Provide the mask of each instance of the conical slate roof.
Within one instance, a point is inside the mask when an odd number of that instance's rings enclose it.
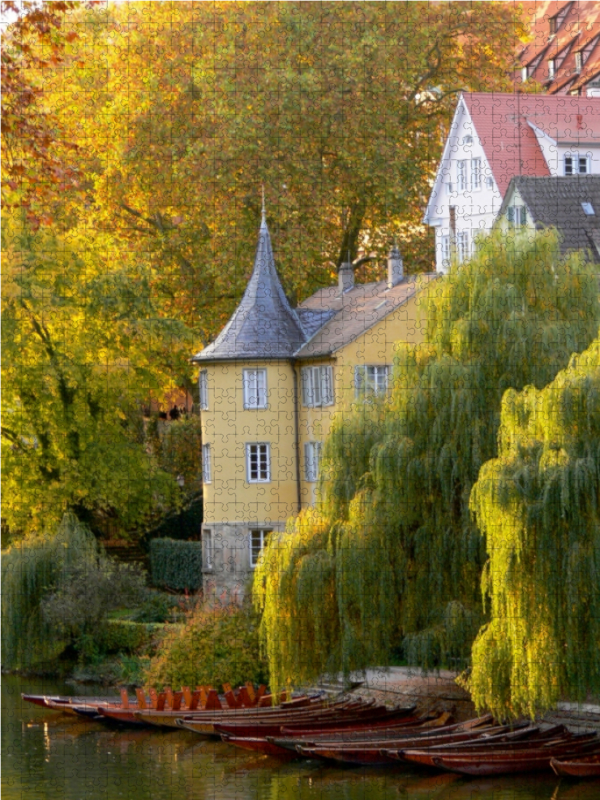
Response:
[[[214,342],[193,357],[192,361],[217,361],[231,359],[290,358],[308,338],[296,314],[287,300],[276,271],[269,230],[263,213],[252,276],[240,303],[230,320]]]

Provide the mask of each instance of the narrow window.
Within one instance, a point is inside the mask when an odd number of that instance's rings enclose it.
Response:
[[[573,167],[573,158],[570,156],[565,156],[564,165],[564,175],[570,175],[574,174]]]
[[[528,72],[528,68],[529,67],[526,66],[522,67],[521,75],[523,84],[527,81],[529,76]]]
[[[244,404],[244,409],[263,409],[267,408],[267,374],[266,369],[244,369],[243,374]]]
[[[385,394],[388,389],[388,381],[390,369],[389,365],[359,365],[355,367],[355,393],[357,398]]]
[[[442,235],[441,240],[441,252],[442,262],[443,266],[449,266],[450,262],[450,235]]]
[[[267,542],[269,535],[272,531],[264,529],[250,530],[250,564],[251,568],[256,568],[258,566],[262,552]]]
[[[468,231],[462,231],[457,233],[457,260],[461,263],[468,258]]]
[[[467,164],[466,160],[457,161],[457,191],[461,192],[466,190],[467,186]]]
[[[481,189],[481,158],[476,158],[471,160],[471,182],[473,190],[477,190]]]
[[[322,446],[321,442],[309,442],[305,444],[305,478],[307,482],[316,482],[319,477],[320,462],[321,456]]]
[[[583,61],[581,52],[576,52],[575,55],[575,71],[576,73],[580,73],[582,69]]]
[[[311,407],[331,406],[334,403],[332,366],[303,367],[301,372],[302,386],[302,401],[304,406]]]
[[[555,76],[555,63],[554,59],[552,59],[548,61],[548,78],[552,80]]]
[[[578,170],[579,174],[587,174],[588,172],[588,161],[587,157],[579,157],[578,160],[578,164],[579,168]]]
[[[201,410],[208,410],[208,374],[206,369],[202,369],[199,374],[199,401]]]
[[[262,443],[260,444],[250,444],[246,445],[247,474],[247,480],[249,483],[270,482],[270,449],[269,444]]]
[[[527,211],[525,206],[523,206],[518,209],[520,213],[519,220],[520,227],[521,226],[526,226],[527,222]]]
[[[206,569],[213,569],[214,563],[214,557],[213,540],[212,531],[208,529],[205,529],[202,535],[202,539],[204,547],[204,563]]]
[[[212,470],[211,459],[211,444],[204,444],[202,447],[202,465],[203,483],[211,483],[211,474]]]

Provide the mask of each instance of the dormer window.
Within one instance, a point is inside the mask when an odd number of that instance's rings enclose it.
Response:
[[[555,63],[554,59],[552,59],[548,61],[548,78],[552,80],[555,76]]]
[[[564,175],[568,176],[580,174],[589,174],[590,170],[589,160],[589,156],[582,156],[576,153],[571,153],[564,156]]]
[[[524,83],[528,80],[529,75],[529,71],[527,66],[523,66],[522,68],[521,75],[523,84]]]
[[[553,17],[549,21],[550,35],[555,35],[562,25],[573,3],[568,3]]]

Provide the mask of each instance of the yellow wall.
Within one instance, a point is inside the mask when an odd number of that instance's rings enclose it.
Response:
[[[255,525],[284,520],[297,512],[297,488],[294,455],[294,377],[292,367],[286,362],[225,362],[217,364],[200,365],[208,374],[208,410],[201,411],[202,443],[211,445],[212,467],[212,481],[204,486],[204,523],[246,521]],[[267,372],[268,409],[244,410],[242,377],[243,369],[265,368]],[[271,459],[271,481],[267,483],[248,483],[246,479],[246,458],[245,443],[270,443]]]
[[[316,483],[306,482],[304,443],[312,441],[324,441],[329,432],[334,414],[349,409],[352,404],[356,402],[354,369],[356,365],[393,365],[396,342],[422,343],[425,333],[425,318],[420,308],[424,292],[412,298],[359,337],[335,353],[332,357],[302,361],[297,365],[298,377],[303,366],[322,364],[329,364],[333,365],[335,405],[322,408],[306,408],[300,403],[299,415],[300,443],[300,466],[302,507],[313,505],[316,499],[315,493]]]
[[[282,362],[227,362],[200,366],[207,370],[209,409],[201,412],[203,444],[211,444],[212,481],[204,486],[204,524],[247,522],[248,528],[265,526],[282,527],[286,520],[298,512],[295,445],[294,373],[290,363]],[[316,483],[306,481],[304,443],[314,441],[324,441],[329,431],[334,413],[348,409],[355,400],[354,366],[358,364],[373,365],[393,364],[394,344],[401,341],[419,344],[424,338],[425,320],[419,309],[421,295],[413,297],[373,327],[330,357],[302,361],[295,366],[297,380],[301,507],[314,504]],[[329,364],[333,366],[334,405],[320,408],[302,406],[301,368],[310,364]],[[267,370],[268,409],[244,410],[242,377],[243,369],[262,368]],[[247,483],[245,443],[269,442],[271,449],[271,481],[267,483]]]

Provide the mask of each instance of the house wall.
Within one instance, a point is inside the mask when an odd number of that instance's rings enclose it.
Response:
[[[300,489],[301,508],[315,504],[317,483],[307,481],[304,444],[308,442],[324,442],[336,413],[342,413],[356,403],[354,369],[357,364],[374,365],[393,365],[395,344],[400,341],[420,344],[425,334],[425,317],[420,308],[425,292],[421,292],[332,356],[303,361],[292,366],[289,362],[229,362],[201,364],[208,377],[208,410],[201,410],[202,442],[211,445],[211,482],[204,484],[204,522],[202,528],[204,548],[203,586],[205,594],[230,599],[242,599],[251,574],[250,539],[252,530],[285,531],[287,520],[298,513],[296,423],[298,428]],[[326,363],[333,367],[334,405],[311,409],[302,405],[301,384],[301,367]],[[245,444],[267,442],[271,445],[271,479],[269,483],[247,483]],[[242,370],[262,368],[267,370],[268,409],[244,410]],[[294,371],[298,396],[297,421],[294,396]],[[208,567],[208,534],[211,538],[212,562]]]
[[[250,571],[250,531],[254,529],[278,530],[284,528],[286,519],[296,513],[298,508],[295,456],[294,374],[290,362],[249,362],[202,363],[201,369],[206,369],[208,378],[208,410],[201,410],[202,443],[211,445],[211,481],[204,484],[204,522],[202,528],[204,545],[204,592],[243,596],[244,586]],[[264,368],[267,372],[268,409],[244,410],[243,385],[243,369]],[[250,443],[268,443],[270,447],[270,482],[248,483],[245,445]],[[207,532],[212,534],[214,553],[212,569],[207,567]]]
[[[474,237],[480,232],[489,231],[502,202],[502,196],[493,177],[490,165],[463,100],[458,104],[439,169],[433,194],[428,207],[428,223],[435,227],[436,271],[446,273],[451,262],[444,256],[444,237],[450,237],[451,255],[460,256],[456,246],[460,239],[459,234],[467,234],[467,257],[472,254]],[[481,159],[481,189],[471,188],[473,159]],[[467,183],[465,190],[458,190],[458,161],[466,161]],[[455,208],[455,236],[451,228],[450,206]]]
[[[600,174],[600,147],[589,143],[581,144],[558,144],[550,137],[533,125],[532,127],[552,175],[565,176],[565,156],[584,156],[588,157],[589,174]],[[576,122],[574,125],[573,138],[577,138]]]
[[[305,481],[306,469],[304,443],[314,441],[324,442],[329,432],[335,415],[349,410],[357,401],[355,394],[355,365],[393,365],[395,346],[398,342],[420,343],[424,340],[426,322],[422,307],[425,291],[411,298],[392,313],[327,359],[306,360],[297,365],[299,385],[301,368],[310,364],[329,364],[333,366],[335,405],[322,408],[307,408],[300,404],[299,413],[302,508],[315,504],[317,483]]]
[[[517,187],[508,190],[506,201],[509,206],[513,206],[518,209],[524,207],[528,208]],[[509,222],[505,213],[497,218],[495,225],[500,227],[502,231],[514,230],[515,226],[510,223]],[[518,226],[522,231],[531,230],[535,231],[535,223],[528,209],[527,208],[526,226]]]

